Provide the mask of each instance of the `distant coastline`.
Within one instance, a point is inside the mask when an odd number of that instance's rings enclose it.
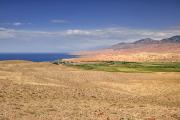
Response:
[[[68,53],[0,53],[0,61],[7,60],[26,60],[36,62],[42,62],[53,61],[59,59],[66,59],[71,58],[75,58],[79,57],[77,55],[73,55]]]

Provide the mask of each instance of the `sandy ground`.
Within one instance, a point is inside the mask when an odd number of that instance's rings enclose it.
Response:
[[[50,63],[36,63],[25,61],[2,61],[0,64],[0,120],[180,120],[180,73],[118,73],[112,72],[88,71],[71,68],[60,65],[54,65]]]

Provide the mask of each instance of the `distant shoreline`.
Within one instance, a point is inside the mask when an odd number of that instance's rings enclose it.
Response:
[[[0,53],[0,61],[11,60],[23,60],[27,61],[40,62],[46,62],[53,61],[59,59],[77,58],[79,56],[75,55],[71,55],[70,53]]]

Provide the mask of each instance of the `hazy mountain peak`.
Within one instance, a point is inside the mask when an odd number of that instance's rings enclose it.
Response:
[[[153,43],[157,43],[157,41],[150,38],[144,38],[146,39],[142,39],[134,42],[135,44],[139,43],[146,44]]]
[[[162,44],[166,44],[167,49],[168,47],[170,45],[165,43],[171,43],[175,44],[176,43],[180,43],[180,35],[175,35],[177,36],[172,36],[172,37],[160,40],[156,40],[149,38],[147,38],[135,41],[136,42],[128,43],[119,43],[112,46],[109,48],[116,50],[123,49],[138,48],[143,47],[148,45],[148,47],[156,45],[154,46],[158,47],[157,46],[159,47],[159,45],[162,46]]]
[[[180,43],[180,35],[177,35],[172,37],[160,40],[163,42],[174,43]]]

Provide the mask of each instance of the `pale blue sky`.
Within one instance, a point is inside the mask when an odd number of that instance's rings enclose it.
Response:
[[[180,34],[180,0],[0,0],[0,52],[72,52],[82,50],[86,50],[98,48],[114,44],[120,42],[125,42],[137,40],[143,38],[150,37],[155,39],[159,39],[175,35]]]

